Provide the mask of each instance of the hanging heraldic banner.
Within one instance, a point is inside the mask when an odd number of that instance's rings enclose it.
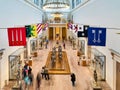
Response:
[[[74,31],[73,34],[74,32],[77,36],[78,26],[77,24],[74,24]]]
[[[8,36],[9,46],[25,46],[26,44],[26,31],[25,27],[19,27],[15,28],[8,28]]]
[[[72,22],[68,23],[68,28],[71,32],[72,30],[72,23],[70,23]]]
[[[26,27],[25,25],[26,31],[26,37],[37,37],[37,26],[35,25],[27,25]]]
[[[42,27],[43,27],[42,23],[40,23],[36,25],[37,27],[37,33],[38,35],[41,31],[42,34]]]
[[[37,35],[37,27],[34,23],[32,26],[31,24],[31,36],[33,37],[37,37],[38,33]]]
[[[44,25],[43,23],[43,31],[47,30],[48,24],[49,23],[45,23]]]
[[[88,45],[99,46],[105,46],[106,44],[106,28],[99,28],[93,27],[89,27],[88,30]]]
[[[77,36],[80,37],[88,37],[88,31],[89,25],[78,25],[78,29]]]
[[[25,25],[26,31],[26,37],[31,37],[31,25],[27,25],[26,27]]]

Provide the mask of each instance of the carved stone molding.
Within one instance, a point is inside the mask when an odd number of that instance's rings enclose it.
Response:
[[[120,53],[112,49],[109,49],[111,52],[112,59],[118,61],[118,59],[120,63]]]
[[[6,49],[0,49],[0,61],[2,59],[3,51]]]

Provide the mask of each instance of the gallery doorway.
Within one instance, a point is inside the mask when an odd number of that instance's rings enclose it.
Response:
[[[53,27],[49,27],[49,40],[53,40]]]
[[[66,27],[60,27],[56,26],[58,27],[49,27],[48,36],[50,41],[51,40],[66,40],[67,38],[67,31]]]
[[[62,27],[62,40],[66,40],[67,39],[67,35],[66,28],[64,27]]]
[[[118,62],[116,62],[116,90],[120,90],[120,63]]]

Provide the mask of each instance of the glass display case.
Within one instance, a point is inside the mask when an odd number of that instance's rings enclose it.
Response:
[[[9,56],[9,80],[16,80],[18,76],[19,79],[20,78],[21,66],[22,61],[21,60],[21,53],[24,53],[24,48],[20,48],[14,52],[10,55]]]
[[[30,40],[30,53],[33,54],[37,49],[37,39],[34,39]]]
[[[12,80],[12,79],[16,79],[16,76],[19,69],[20,58],[17,56],[15,56],[11,57],[10,55],[9,60],[9,70],[10,68],[9,75],[9,79]]]
[[[102,53],[96,49],[94,48],[93,47],[91,53],[92,51],[92,61],[91,66],[93,69],[92,68],[93,71],[96,70],[98,78],[98,80],[100,80],[104,81],[106,78],[106,56]]]
[[[78,50],[77,54],[80,54],[76,56],[86,55],[85,54],[85,41],[83,40],[78,40],[78,48],[77,46]]]
[[[85,41],[84,40],[80,40],[80,47],[81,53],[85,54]]]
[[[43,36],[39,37],[38,41],[38,45],[39,49],[42,49],[43,47],[44,42],[42,37]]]

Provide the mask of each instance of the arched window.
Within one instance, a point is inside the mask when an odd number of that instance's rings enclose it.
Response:
[[[81,0],[76,0],[76,6],[80,4],[81,2]]]
[[[43,0],[41,0],[41,4],[40,2],[41,5],[41,9],[43,6]]]
[[[72,9],[76,7],[75,6],[74,0],[72,0]]]
[[[34,0],[34,2],[38,7],[39,5],[39,0]]]

